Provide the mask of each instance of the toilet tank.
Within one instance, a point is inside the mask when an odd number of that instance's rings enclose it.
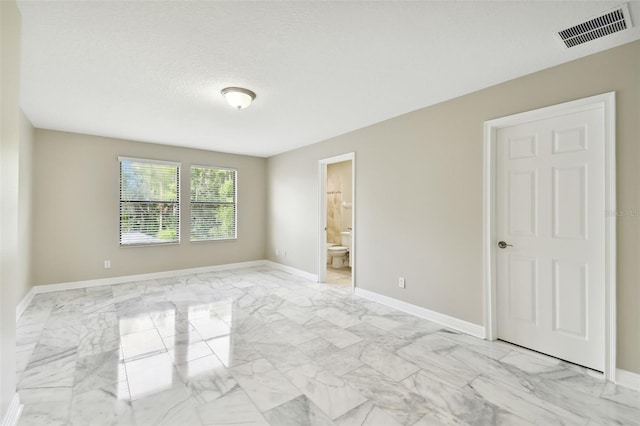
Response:
[[[351,247],[351,232],[349,231],[344,231],[342,232],[341,233],[341,245],[344,247]]]

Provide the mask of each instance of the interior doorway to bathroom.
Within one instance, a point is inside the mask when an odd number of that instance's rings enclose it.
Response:
[[[319,239],[318,258],[319,269],[318,274],[319,282],[340,286],[349,286],[353,289],[355,285],[355,188],[355,152],[324,159],[319,161]]]

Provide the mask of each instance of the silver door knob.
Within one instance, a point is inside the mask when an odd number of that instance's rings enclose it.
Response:
[[[505,249],[507,247],[513,247],[513,245],[509,244],[508,245],[505,241],[501,241],[499,242],[498,243],[498,247],[502,249]]]

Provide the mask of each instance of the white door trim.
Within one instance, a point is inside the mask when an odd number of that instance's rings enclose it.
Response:
[[[615,136],[615,92],[607,93],[509,116],[486,121],[484,125],[483,212],[483,274],[485,317],[485,338],[494,341],[497,337],[496,266],[496,172],[496,137],[498,129],[567,114],[598,108],[604,108],[605,126],[605,201],[606,211],[601,213],[605,215],[605,366],[604,376],[606,380],[615,381],[616,362],[616,185]]]
[[[326,282],[326,277],[327,269],[326,264],[327,260],[326,245],[326,224],[327,218],[326,193],[327,165],[347,161],[351,161],[352,167],[352,201],[351,216],[352,232],[351,249],[350,253],[352,266],[351,279],[352,292],[354,291],[356,279],[356,223],[355,219],[356,203],[356,184],[355,173],[356,169],[355,152],[352,152],[324,159],[318,160],[319,191],[318,195],[319,199],[318,206],[319,206],[318,241],[318,282]]]

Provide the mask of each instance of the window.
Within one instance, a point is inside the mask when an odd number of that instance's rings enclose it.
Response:
[[[179,182],[180,164],[171,162],[126,158],[120,157],[120,246],[152,244],[178,243],[180,239],[179,225],[180,221]]]
[[[236,216],[236,203],[237,199],[236,188],[237,170],[203,166],[191,166],[191,241],[237,239]]]

